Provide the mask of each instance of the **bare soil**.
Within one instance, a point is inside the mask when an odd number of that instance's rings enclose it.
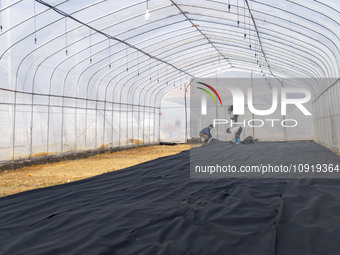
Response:
[[[158,145],[154,146],[142,147],[115,152],[102,154],[83,159],[45,164],[32,166],[14,170],[7,170],[0,172],[0,196],[5,196],[29,190],[56,185],[79,180],[116,170],[122,169],[161,157],[176,154],[184,150],[190,149],[190,145],[186,144],[181,144],[173,146],[164,146]]]

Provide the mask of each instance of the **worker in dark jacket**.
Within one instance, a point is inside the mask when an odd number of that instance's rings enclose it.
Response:
[[[204,142],[205,143],[207,143],[209,140],[210,138],[211,140],[212,136],[210,132],[210,131],[213,127],[213,126],[211,123],[209,126],[201,130],[199,134],[200,137],[205,139]]]

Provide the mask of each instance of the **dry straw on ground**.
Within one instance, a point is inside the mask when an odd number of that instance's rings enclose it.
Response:
[[[14,170],[8,170],[0,172],[0,196],[5,196],[29,190],[56,185],[74,181],[117,170],[132,166],[138,164],[161,157],[176,154],[184,150],[190,149],[190,145],[184,144],[173,146],[160,146],[162,145],[135,148],[111,153],[107,153],[98,155],[84,159],[60,162],[33,166]]]

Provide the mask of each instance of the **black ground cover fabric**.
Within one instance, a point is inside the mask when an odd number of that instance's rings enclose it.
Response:
[[[122,170],[105,174],[77,182],[22,193],[6,197],[0,199],[0,254],[122,254],[262,254],[340,254],[340,180],[333,179],[189,179],[189,150],[175,155],[161,158]],[[254,155],[263,155],[263,159],[276,159],[278,151],[287,151],[284,160],[293,162],[296,158],[325,161],[325,157],[329,160],[339,162],[339,157],[315,143],[260,143],[234,146],[228,143],[217,142],[197,149],[204,151],[205,155],[216,157],[217,149],[229,148],[224,158],[232,158],[234,164],[255,160]],[[234,158],[242,152],[254,149],[256,153],[240,156],[239,160]]]

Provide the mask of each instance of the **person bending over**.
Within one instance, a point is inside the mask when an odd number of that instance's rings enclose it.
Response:
[[[234,127],[232,128],[228,128],[226,131],[227,133],[232,134],[233,138],[233,142],[237,143],[238,145],[240,142],[240,135],[242,131],[242,127]]]
[[[213,127],[213,126],[211,123],[209,126],[201,130],[199,134],[200,137],[205,139],[204,142],[205,143],[207,143],[212,136],[210,132],[210,131]]]

